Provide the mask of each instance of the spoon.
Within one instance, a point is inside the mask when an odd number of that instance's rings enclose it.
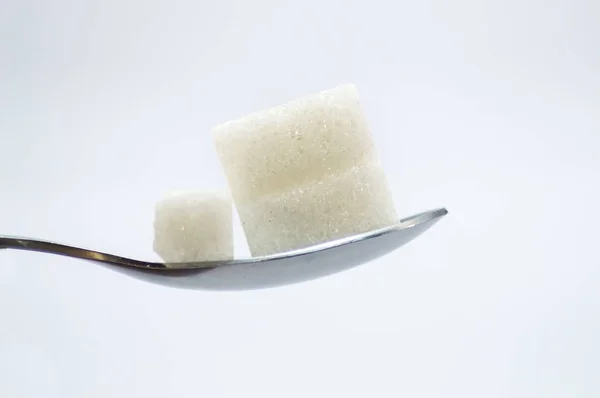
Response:
[[[248,290],[287,285],[312,280],[347,270],[380,257],[404,245],[422,233],[448,213],[446,209],[441,208],[412,216],[404,219],[392,226],[324,243],[301,249],[268,256],[243,259],[189,263],[171,263],[147,262],[41,240],[0,235],[0,249],[11,249],[40,252],[88,260],[92,261],[135,278],[160,285],[180,288],[202,290]]]

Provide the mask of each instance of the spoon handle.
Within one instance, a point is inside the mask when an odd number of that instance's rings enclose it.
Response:
[[[0,249],[10,249],[45,253],[87,260],[122,266],[145,268],[164,268],[164,264],[150,262],[146,262],[118,256],[97,251],[46,241],[27,238],[0,235]]]

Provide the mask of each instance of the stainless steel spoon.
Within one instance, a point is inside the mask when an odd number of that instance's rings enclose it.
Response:
[[[280,286],[311,280],[344,271],[382,256],[404,245],[425,231],[447,213],[447,209],[441,208],[412,216],[402,220],[398,224],[385,228],[297,250],[269,256],[225,261],[169,264],[136,260],[105,253],[40,240],[0,235],[0,249],[12,249],[41,252],[93,261],[138,279],[161,285],[188,289],[209,290],[246,290]]]

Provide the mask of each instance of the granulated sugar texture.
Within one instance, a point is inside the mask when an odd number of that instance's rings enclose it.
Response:
[[[232,204],[229,196],[224,194],[197,192],[188,191],[171,194],[156,204],[154,226],[154,250],[166,263],[229,260],[233,258]]]
[[[359,164],[376,161],[376,152],[359,101],[358,93],[354,85],[342,85],[334,89],[311,95],[214,127],[213,132],[218,153],[236,203],[241,200],[253,200],[266,194],[280,192],[305,182],[319,179],[326,175],[338,173]]]
[[[213,130],[217,151],[242,222],[252,255],[267,255],[303,247],[383,227],[395,223],[397,218],[390,192],[378,159],[374,144],[359,102],[358,92],[354,85],[347,84],[316,94],[311,95],[217,126]]]
[[[379,165],[373,164],[352,167],[346,171],[326,176],[322,179],[310,181],[282,192],[267,195],[252,201],[244,201],[237,206],[251,252],[255,256],[266,255],[295,249],[385,227],[396,221],[397,217],[392,199],[383,170]]]

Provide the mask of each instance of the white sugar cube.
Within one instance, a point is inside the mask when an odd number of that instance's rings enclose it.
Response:
[[[378,164],[371,164],[353,167],[346,171],[326,176],[322,179],[306,182],[283,192],[266,195],[257,200],[240,202],[237,207],[252,254],[258,256],[287,251],[385,227],[397,221],[397,216],[392,198],[383,170]]]
[[[229,260],[233,258],[232,202],[229,196],[224,194],[186,191],[171,194],[157,203],[155,208],[154,231],[154,251],[167,263],[191,262],[221,260]]]
[[[215,127],[213,131],[216,147],[240,216],[252,255],[259,256],[295,249],[391,225],[397,221],[393,201],[359,102],[358,93],[354,85],[342,85],[330,90],[304,97]]]
[[[217,150],[235,201],[251,200],[267,194],[281,192],[302,183],[319,179],[326,175],[333,174],[363,163],[378,160],[365,117],[360,106],[358,93],[355,85],[347,84],[314,94],[214,127],[213,134]]]

